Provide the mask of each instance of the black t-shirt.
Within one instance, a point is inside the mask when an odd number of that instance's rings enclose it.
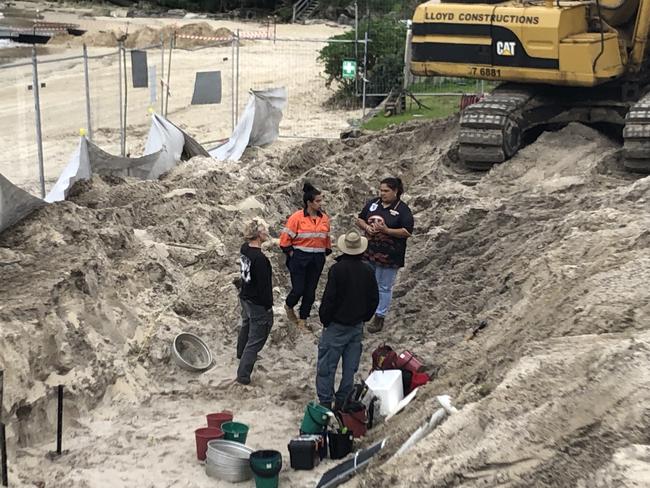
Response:
[[[388,207],[383,206],[380,198],[374,198],[366,203],[358,217],[371,224],[376,221],[383,221],[386,227],[393,229],[403,228],[412,234],[414,225],[413,215],[409,207],[399,199]],[[377,233],[373,235],[367,235],[369,242],[365,256],[368,260],[387,267],[403,267],[405,256],[407,239],[395,237],[382,233]]]
[[[239,296],[243,299],[250,301],[267,309],[273,307],[272,276],[272,270],[270,262],[260,249],[255,247],[250,247],[248,243],[244,243],[240,250],[240,267],[242,286]]]

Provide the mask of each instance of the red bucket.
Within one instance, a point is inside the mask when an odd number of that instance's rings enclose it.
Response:
[[[206,458],[207,445],[210,440],[219,439],[223,437],[224,433],[221,429],[217,428],[209,427],[203,427],[195,430],[196,445],[197,457],[200,461],[204,461]]]
[[[404,392],[407,394],[414,390],[414,389],[424,385],[430,381],[429,375],[425,373],[418,372],[412,374],[412,378],[411,381],[410,386],[407,392]]]
[[[208,427],[221,428],[222,423],[233,421],[233,413],[229,411],[225,410],[221,412],[207,414],[207,423]]]
[[[406,370],[412,373],[417,373],[423,366],[422,362],[409,351],[406,350],[397,356],[396,364],[398,369]]]
[[[364,436],[367,431],[367,412],[365,408],[361,410],[353,412],[339,412],[342,422],[352,433],[354,438],[358,438]]]

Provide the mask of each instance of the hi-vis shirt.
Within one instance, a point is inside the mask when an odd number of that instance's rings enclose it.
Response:
[[[292,214],[287,221],[280,235],[280,246],[286,253],[292,249],[310,253],[324,253],[331,248],[330,229],[330,221],[328,216],[320,211],[316,217],[311,217],[305,208],[305,210],[299,210]]]

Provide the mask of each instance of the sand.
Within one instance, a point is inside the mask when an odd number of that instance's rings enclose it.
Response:
[[[179,166],[158,181],[98,177],[77,185],[68,201],[46,206],[0,235],[0,362],[6,373],[2,416],[7,425],[11,487],[230,487],[206,476],[194,453],[194,429],[205,425],[205,414],[228,408],[251,427],[248,443],[254,448],[279,449],[285,459],[279,482],[284,487],[314,486],[320,475],[336,463],[327,460],[312,472],[291,471],[286,444],[296,435],[305,404],[315,398],[315,356],[320,324],[312,316],[313,334],[300,333],[283,317],[282,304],[290,285],[279,248],[267,249],[274,271],[275,325],[248,387],[223,387],[236,371],[235,346],[239,312],[233,279],[238,276],[239,222],[254,215],[264,216],[276,238],[287,216],[300,205],[300,188],[306,178],[323,190],[335,237],[349,228],[363,203],[376,193],[378,180],[391,174],[403,177],[416,224],[384,332],[365,336],[359,379],[369,371],[371,350],[383,343],[411,350],[423,359],[434,378],[402,413],[370,431],[357,448],[388,436],[385,451],[349,486],[444,487],[646,487],[650,470],[650,290],[650,178],[623,172],[620,144],[578,123],[542,136],[510,160],[485,173],[468,172],[456,160],[458,120],[418,121],[346,141],[315,140],[289,147],[282,143],[247,150],[241,163],[218,163],[200,157]],[[200,375],[186,372],[173,363],[169,348],[174,335],[185,330],[202,336],[213,352],[216,367]],[[414,447],[405,458],[391,458],[404,440],[436,409],[435,395],[449,394],[459,411]],[[47,454],[55,447],[55,387],[65,385],[64,456],[53,460]],[[489,325],[468,342],[466,336],[482,319]]]
[[[315,335],[301,334],[286,321],[280,308],[289,284],[279,249],[268,250],[274,268],[275,326],[249,387],[222,387],[237,369],[234,350],[239,312],[233,278],[237,277],[238,222],[253,215],[263,215],[277,235],[287,215],[298,206],[300,183],[307,177],[323,189],[336,236],[347,228],[382,176],[395,173],[404,178],[416,225],[405,268],[400,274],[385,332],[366,336],[360,378],[370,369],[370,351],[383,342],[412,350],[422,357],[435,378],[400,415],[372,430],[358,447],[388,436],[387,449],[352,486],[412,486],[646,486],[650,392],[650,310],[648,240],[650,179],[623,173],[618,144],[578,123],[542,136],[510,161],[485,174],[467,173],[453,160],[457,121],[423,122],[344,142],[312,141],[284,153],[269,149],[249,149],[242,165],[197,158],[155,182],[96,178],[79,186],[70,201],[48,206],[0,236],[0,262],[20,262],[3,266],[0,355],[6,370],[5,413],[8,420],[12,486],[142,486],[229,486],[208,478],[195,458],[193,430],[205,424],[205,414],[227,408],[251,427],[249,445],[281,451],[288,466],[287,442],[296,434],[305,403],[315,397],[314,378],[318,321],[312,318]],[[216,359],[216,368],[197,376],[177,368],[169,354],[170,341],[182,330],[204,337]],[[434,408],[436,394],[450,394],[460,411],[416,446],[406,462],[389,457]],[[53,462],[44,457],[54,446],[54,385],[66,385],[66,454]],[[281,486],[310,486],[334,463],[328,460],[311,473],[282,469]],[[471,342],[463,340],[481,318],[489,323]]]

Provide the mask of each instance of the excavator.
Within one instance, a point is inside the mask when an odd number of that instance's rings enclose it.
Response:
[[[508,159],[547,128],[558,127],[574,121],[612,131],[623,138],[624,166],[631,171],[650,174],[650,63],[647,44],[650,27],[650,0],[516,0],[494,3],[475,3],[470,0],[431,0],[416,7],[411,26],[410,70],[414,75],[474,78],[500,82],[492,92],[461,111],[458,158],[471,168],[483,170]]]

